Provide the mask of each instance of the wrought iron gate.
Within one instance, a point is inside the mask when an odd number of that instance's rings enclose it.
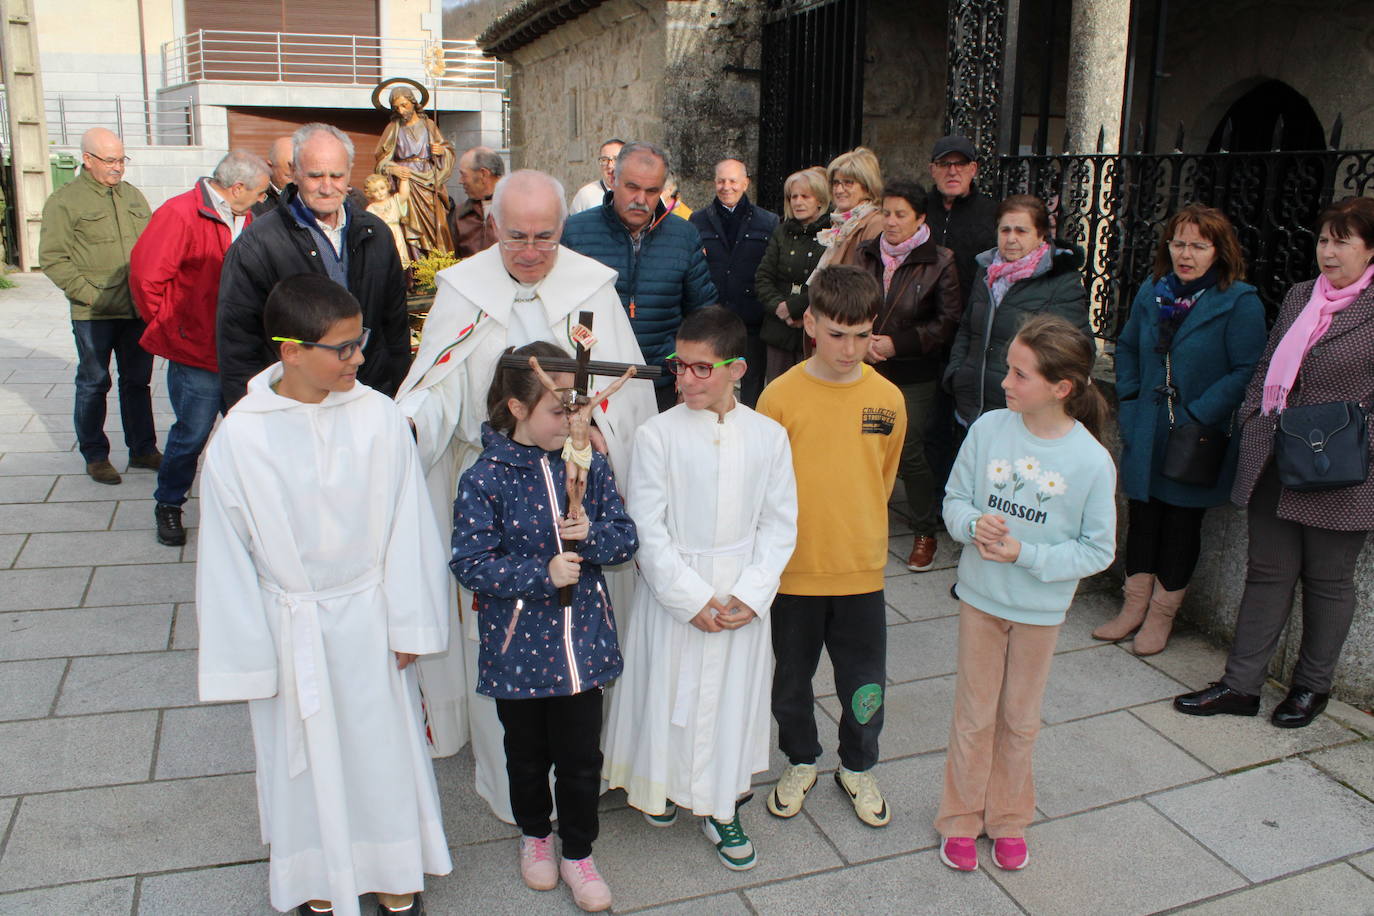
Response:
[[[813,165],[825,165],[836,155],[858,145],[861,137],[866,0],[769,0],[762,35],[762,81],[759,140],[759,167],[754,186],[756,198],[765,206],[781,213],[782,183],[791,172]]]

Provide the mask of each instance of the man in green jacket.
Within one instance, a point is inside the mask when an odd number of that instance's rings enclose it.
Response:
[[[105,128],[92,128],[81,137],[83,169],[76,179],[51,194],[44,207],[40,245],[40,267],[69,300],[78,357],[74,413],[75,434],[90,477],[103,484],[119,484],[122,479],[109,460],[110,442],[105,434],[106,396],[111,386],[109,366],[112,353],[118,365],[120,410],[130,466],[155,470],[161,465],[151,408],[150,384],[153,359],[138,343],[146,327],[134,307],[128,281],[130,253],[152,214],[143,193],[123,179],[127,159],[121,138]]]

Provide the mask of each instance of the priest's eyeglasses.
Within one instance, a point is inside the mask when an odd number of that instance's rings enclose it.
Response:
[[[560,244],[559,240],[553,239],[535,239],[524,238],[520,239],[502,239],[499,243],[502,248],[509,251],[520,251],[530,247],[538,251],[546,252],[556,250]]]
[[[365,348],[370,338],[370,329],[364,327],[362,334],[359,338],[336,345],[301,340],[287,337],[274,336],[270,339],[277,342],[291,342],[307,348],[319,348],[335,351],[340,361],[347,361],[360,349]]]
[[[667,370],[678,377],[684,375],[689,371],[698,378],[705,379],[709,377],[716,368],[728,365],[742,358],[740,357],[729,358],[715,363],[687,363],[678,358],[675,352],[668,356],[664,365]]]

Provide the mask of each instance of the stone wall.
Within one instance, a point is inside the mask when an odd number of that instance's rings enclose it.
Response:
[[[511,156],[513,167],[545,170],[563,182],[570,195],[597,175],[596,154],[602,139],[613,136],[663,143],[666,129],[662,118],[667,13],[665,0],[611,0],[512,52],[512,123]]]
[[[877,152],[886,178],[905,177],[929,185],[929,152],[935,140],[942,136],[946,96],[947,48],[946,32],[947,4],[941,0],[870,0],[868,7],[864,84],[862,143]]]

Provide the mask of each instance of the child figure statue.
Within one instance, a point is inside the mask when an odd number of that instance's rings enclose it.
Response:
[[[579,393],[575,387],[560,388],[540,365],[537,357],[531,356],[528,362],[542,385],[560,399],[569,422],[569,435],[563,446],[562,456],[565,462],[567,502],[566,518],[576,521],[584,516],[583,500],[587,485],[587,476],[592,460],[591,430],[590,417],[594,404],[609,398],[637,373],[634,366],[629,366],[623,375],[594,397]]]
[[[379,174],[372,174],[364,181],[364,192],[370,202],[366,209],[384,221],[390,229],[403,268],[410,268],[411,260],[405,230],[409,214],[410,192],[410,182],[408,178],[400,178],[396,195],[391,194],[388,178]]]

